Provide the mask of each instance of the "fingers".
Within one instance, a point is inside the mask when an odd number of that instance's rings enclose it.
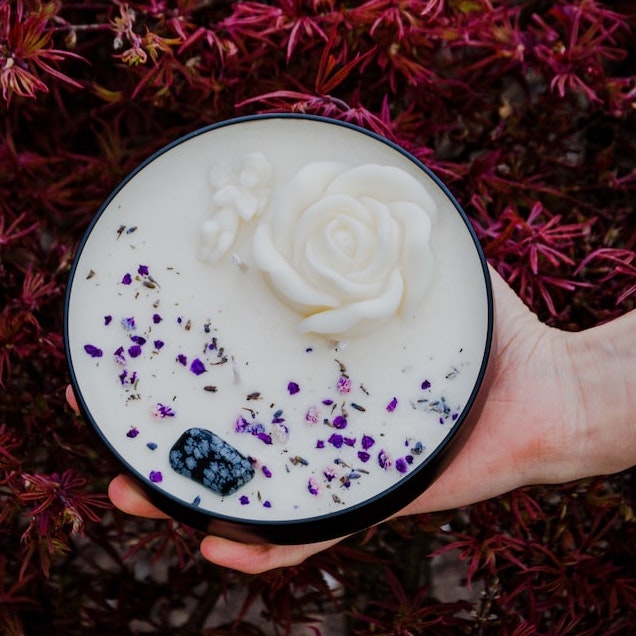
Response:
[[[119,475],[112,480],[109,486],[108,494],[112,502],[117,508],[126,513],[143,517],[154,518],[169,518],[169,516],[159,510],[150,502],[137,484],[131,479],[125,475]]]
[[[208,536],[203,539],[200,548],[202,555],[208,560],[218,565],[249,574],[257,574],[277,568],[297,565],[309,557],[338,543],[339,539],[304,545],[291,545],[287,546],[264,544],[243,544],[219,537],[213,536]]]
[[[208,560],[218,565],[251,574],[261,573],[276,568],[297,565],[309,557],[337,543],[338,539],[314,544],[285,546],[262,544],[245,544],[214,536],[208,536],[201,542],[201,554]],[[136,482],[126,475],[119,475],[112,480],[109,486],[108,494],[113,504],[123,512],[133,515],[150,518],[170,518],[150,502]],[[66,400],[75,412],[79,414],[79,406],[70,385],[66,390]]]
[[[66,399],[69,404],[76,414],[79,414],[79,407],[71,386],[69,384],[66,389],[66,394],[65,392]]]

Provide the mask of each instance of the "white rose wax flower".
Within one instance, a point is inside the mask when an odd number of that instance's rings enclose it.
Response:
[[[72,383],[82,412],[106,449],[137,479],[156,506],[183,522],[206,531],[244,541],[303,543],[346,535],[382,521],[417,497],[445,467],[462,431],[470,426],[484,399],[493,328],[493,305],[487,266],[469,221],[450,193],[428,169],[399,146],[375,134],[338,121],[304,115],[263,115],[221,122],[180,139],[148,159],[115,190],[90,224],[73,263],[66,300],[65,338]]]

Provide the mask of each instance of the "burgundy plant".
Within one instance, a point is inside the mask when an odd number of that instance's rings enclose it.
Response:
[[[204,125],[239,115],[280,111],[318,114],[357,124],[402,145],[442,179],[463,206],[490,261],[541,319],[556,327],[578,331],[636,308],[636,23],[632,3],[597,0],[292,0],[233,2],[202,0],[0,0],[0,632],[10,634],[244,634],[285,633],[321,613],[340,612],[347,634],[609,635],[631,633],[636,622],[636,514],[633,472],[557,487],[527,488],[466,509],[392,521],[292,568],[255,576],[234,574],[203,561],[198,552],[200,533],[171,521],[135,519],[110,508],[104,493],[117,469],[64,401],[68,377],[61,334],[65,287],[73,254],[93,214],[127,173],[163,145]],[[442,597],[434,563],[444,557],[463,569],[452,598]],[[231,591],[241,598],[232,614],[211,625],[207,616]],[[256,621],[248,610],[259,605],[266,616]]]

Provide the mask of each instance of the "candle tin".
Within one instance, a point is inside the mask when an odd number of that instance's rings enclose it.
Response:
[[[121,183],[100,208],[81,241],[71,271],[65,305],[65,344],[72,385],[82,414],[107,451],[135,478],[155,505],[178,520],[204,531],[246,542],[305,543],[343,536],[376,524],[404,507],[428,487],[461,444],[460,433],[471,427],[486,396],[493,335],[493,301],[487,263],[466,214],[441,180],[406,150],[379,135],[347,123],[309,115],[275,114],[232,119],[195,131],[153,154]]]

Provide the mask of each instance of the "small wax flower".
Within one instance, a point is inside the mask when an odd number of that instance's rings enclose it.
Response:
[[[149,475],[149,480],[154,483],[158,483],[162,482],[163,478],[162,472],[158,471],[151,471]]]

